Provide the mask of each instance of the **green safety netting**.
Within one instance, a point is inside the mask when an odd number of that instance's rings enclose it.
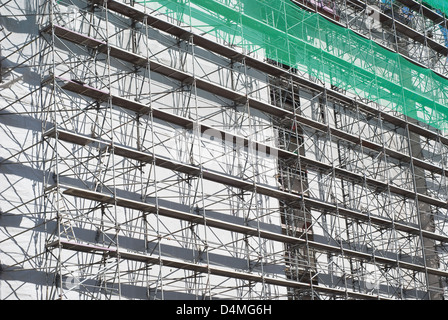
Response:
[[[439,10],[446,15],[448,15],[448,1],[446,0],[426,0],[420,1],[422,0],[417,0],[417,2],[421,3],[426,6],[430,7],[432,9],[436,10],[438,9]]]
[[[241,47],[246,51],[284,64],[366,99],[373,101],[442,130],[448,129],[448,80],[439,76],[430,70],[417,66],[400,55],[392,52],[378,45],[373,41],[364,38],[347,29],[330,22],[318,14],[308,12],[286,0],[141,0],[139,2],[152,9],[167,15],[185,24],[212,35],[231,45]]]

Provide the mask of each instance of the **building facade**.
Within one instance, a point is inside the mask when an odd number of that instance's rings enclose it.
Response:
[[[1,51],[0,131],[0,299],[428,299],[441,300],[448,296],[448,181],[448,68],[447,7],[442,1],[388,0],[175,0],[19,0],[0,3]]]

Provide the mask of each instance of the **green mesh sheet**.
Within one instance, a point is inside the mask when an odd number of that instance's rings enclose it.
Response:
[[[319,15],[305,11],[286,0],[147,0],[139,2],[152,9],[169,16],[195,29],[212,35],[233,46],[239,47],[247,52],[285,64],[325,82],[413,118],[442,130],[448,129],[448,81],[430,70],[415,65],[399,55],[381,47],[374,42],[364,38],[347,29],[330,22]]]
[[[438,9],[446,15],[448,15],[448,1],[446,0],[425,0],[421,1],[417,0],[417,2],[422,3],[427,6],[431,8],[436,10]]]

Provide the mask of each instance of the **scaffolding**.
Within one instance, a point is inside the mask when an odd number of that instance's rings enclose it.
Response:
[[[447,22],[445,14],[415,0],[380,1],[340,0],[332,1],[233,1],[35,0],[20,9],[7,2],[0,9],[5,28],[1,30],[1,78],[0,127],[5,135],[0,155],[0,184],[9,186],[0,195],[0,285],[0,299],[24,299],[31,291],[34,299],[446,299],[448,280],[448,138],[446,131],[448,49],[445,42]],[[20,32],[7,17],[26,17],[25,26],[37,25],[39,30]],[[372,14],[378,18],[372,26],[365,21]],[[28,34],[22,39],[10,37],[15,32]],[[355,45],[364,50],[348,54]]]

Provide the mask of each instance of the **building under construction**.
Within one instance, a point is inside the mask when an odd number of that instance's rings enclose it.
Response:
[[[444,299],[448,297],[448,1],[435,0],[175,0],[1,0],[0,9],[0,299],[267,299],[314,300],[371,299]]]

